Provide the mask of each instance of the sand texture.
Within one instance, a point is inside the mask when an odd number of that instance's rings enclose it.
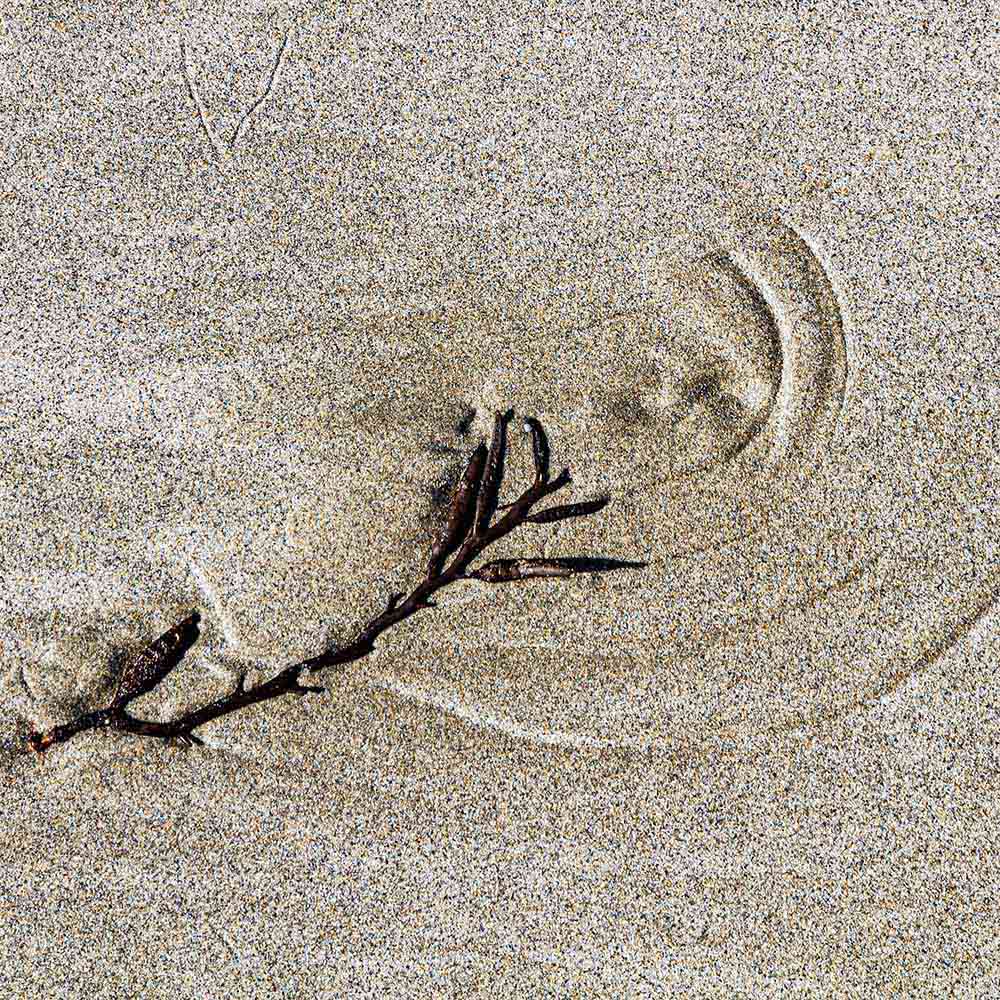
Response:
[[[891,4],[467,5],[189,3],[16,4],[0,21],[0,180],[0,772],[3,778],[0,995],[91,998],[392,997],[995,997],[1000,995],[998,832],[998,358],[996,208],[1000,57],[996,10],[935,4],[910,14]],[[324,694],[270,701],[205,725],[202,748],[94,731],[35,756],[26,737],[108,704],[126,658],[197,607],[202,631],[183,662],[131,710],[165,721],[349,638],[422,575],[430,540],[468,455],[507,407],[515,408],[502,500],[513,500],[534,474],[524,415],[547,428],[554,467],[574,474],[560,502],[612,495],[598,516],[523,527],[489,551],[491,558],[591,555],[646,563],[645,568],[498,586],[463,579],[379,639],[371,656],[319,677]]]

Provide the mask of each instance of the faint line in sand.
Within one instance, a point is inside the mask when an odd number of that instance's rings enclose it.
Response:
[[[187,53],[187,49],[183,37],[180,40],[180,47],[185,78],[190,96],[198,111],[202,126],[221,163],[227,161],[228,153],[208,123],[204,104],[192,78]]]
[[[189,563],[189,570],[203,596],[216,613],[224,639],[235,649],[241,648],[241,641],[232,618],[226,615],[217,591],[195,560],[191,559]]]
[[[228,951],[232,960],[237,960],[239,956],[228,936],[223,930],[210,922],[209,926],[216,935],[223,943]]]
[[[235,130],[229,144],[230,149],[233,149],[241,137],[252,116],[261,108],[271,95],[274,84],[284,60],[290,33],[290,28],[285,34],[279,49],[266,86],[262,94],[250,107],[246,112]]]

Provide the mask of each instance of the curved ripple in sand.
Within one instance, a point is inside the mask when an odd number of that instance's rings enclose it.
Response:
[[[535,334],[533,363],[522,349],[515,370],[494,369],[475,403],[485,410],[511,397],[542,417],[552,434],[555,461],[584,471],[576,480],[584,496],[595,486],[609,487],[616,501],[600,519],[556,526],[539,539],[543,551],[649,558],[653,564],[639,577],[583,582],[572,591],[551,583],[499,596],[493,590],[465,597],[452,621],[463,637],[459,661],[423,631],[385,668],[385,686],[505,731],[544,742],[644,746],[750,745],[776,728],[793,728],[875,697],[941,647],[941,637],[980,612],[993,584],[966,542],[963,557],[953,562],[956,533],[934,530],[932,507],[910,507],[902,520],[891,479],[836,447],[847,382],[847,348],[837,298],[816,254],[804,239],[783,224],[758,218],[732,221],[715,252],[664,278],[649,309],[588,326],[579,336]],[[914,443],[900,428],[891,443],[906,466]],[[682,392],[684,385],[708,372],[712,382],[701,395]],[[918,546],[900,545],[904,523],[918,530]],[[940,593],[962,596],[942,603]],[[726,393],[736,402],[718,406]]]
[[[896,683],[989,598],[978,576],[981,536],[952,502],[948,520],[934,519],[933,503],[900,508],[894,483],[867,456],[835,450],[846,377],[846,350],[832,286],[806,242],[780,223],[734,221],[712,248],[663,278],[643,307],[604,321],[560,303],[558,314],[539,309],[518,326],[471,309],[452,321],[444,314],[360,322],[340,339],[313,334],[250,359],[220,355],[200,367],[160,365],[137,376],[152,391],[108,393],[99,449],[91,448],[71,493],[35,474],[28,498],[45,506],[46,559],[54,570],[66,560],[65,543],[101,511],[100,532],[86,540],[87,575],[107,574],[91,598],[105,648],[126,638],[118,618],[139,597],[151,605],[192,604],[195,563],[215,596],[205,622],[221,654],[269,668],[311,652],[330,629],[343,634],[418,572],[428,526],[476,437],[488,432],[492,408],[509,406],[538,415],[550,431],[554,463],[573,467],[575,498],[609,490],[616,500],[599,518],[519,532],[512,552],[593,553],[652,561],[643,574],[494,590],[472,584],[386,639],[360,669],[371,681],[491,726],[548,743],[691,746],[715,739],[737,743],[854,705]],[[510,471],[513,490],[527,472],[526,448],[515,440]],[[79,625],[46,620],[38,635],[58,632],[70,645]],[[684,395],[683,384],[704,369],[715,372],[703,391]],[[165,624],[158,610],[135,629],[135,641]],[[195,666],[189,696],[203,702],[205,679]],[[149,449],[160,438],[184,444],[180,452]],[[914,449],[902,428],[885,447]],[[971,468],[958,453],[944,457],[958,470]],[[901,466],[921,469],[906,450]],[[954,561],[956,537],[968,554]]]

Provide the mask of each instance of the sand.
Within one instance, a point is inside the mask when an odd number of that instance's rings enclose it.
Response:
[[[892,5],[779,11],[767,4],[624,14],[613,5],[332,9],[317,4],[194,4],[17,6],[5,21],[0,402],[2,603],[0,610],[4,996],[185,997],[905,997],[997,995],[997,585],[994,190],[997,33],[988,12],[901,14]],[[648,562],[644,569],[496,587],[463,580],[309,698],[274,700],[204,726],[193,750],[119,734],[87,733],[37,758],[25,736],[107,703],[121,659],[198,607],[203,630],[183,663],[133,709],[164,720],[349,638],[397,592],[416,586],[447,491],[499,408],[544,422],[556,467],[573,469],[567,500],[613,495],[595,518],[522,528],[490,557],[588,555]],[[513,422],[504,499],[531,478],[530,445]]]

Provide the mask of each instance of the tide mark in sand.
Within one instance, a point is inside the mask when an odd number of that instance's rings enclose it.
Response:
[[[199,590],[214,611],[225,640],[233,648],[240,648],[241,640],[232,617],[227,614],[223,607],[217,590],[211,583],[203,570],[192,558],[189,564],[189,571]]]

